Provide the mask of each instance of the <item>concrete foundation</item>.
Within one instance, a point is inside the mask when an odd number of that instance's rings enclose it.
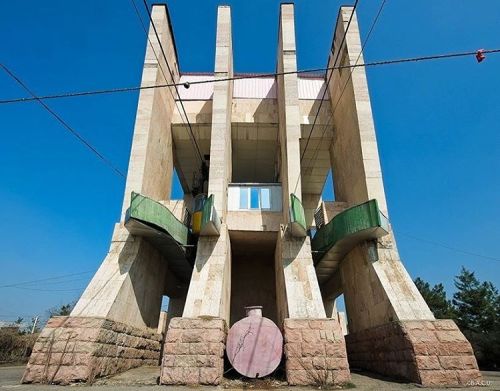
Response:
[[[68,384],[74,382],[92,382],[95,378],[114,374],[128,369],[145,365],[158,365],[160,355],[161,335],[156,333],[143,330],[104,318],[90,317],[54,317],[49,320],[35,344],[23,377],[22,383],[31,383]]]
[[[350,375],[343,333],[338,322],[333,319],[285,319],[284,326],[286,369],[287,382],[291,385],[312,385],[316,386],[341,385],[350,381]]]
[[[347,335],[346,339],[350,368],[360,368],[396,378],[428,386],[463,386],[470,382],[480,380],[481,376],[470,344],[452,320],[436,320],[432,321],[412,321],[394,322]]]
[[[166,338],[162,362],[160,383],[169,385],[182,384],[194,385],[198,384],[211,385],[218,385],[223,378],[224,366],[224,351],[227,333],[226,322],[222,319],[180,318],[174,318],[170,323]]]

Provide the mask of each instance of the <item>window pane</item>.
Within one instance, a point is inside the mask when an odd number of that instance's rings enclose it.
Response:
[[[251,204],[250,208],[253,209],[258,209],[259,207],[259,189],[257,188],[251,188]]]
[[[240,209],[248,209],[248,188],[243,187],[241,188],[240,189]]]
[[[260,193],[261,199],[261,208],[264,209],[269,209],[271,208],[270,203],[270,189],[266,188],[262,188]]]

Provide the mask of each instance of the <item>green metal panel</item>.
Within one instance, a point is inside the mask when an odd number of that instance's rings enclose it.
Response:
[[[189,231],[187,227],[173,215],[171,211],[165,206],[156,201],[137,193],[133,192],[131,198],[131,204],[127,214],[126,220],[135,219],[140,221],[148,225],[154,226],[166,232],[176,241],[182,245],[188,245]]]
[[[220,233],[220,227],[221,223],[215,208],[214,205],[214,196],[212,193],[206,200],[203,206],[202,214],[201,229],[200,234],[208,236],[218,236]]]
[[[290,217],[292,232],[294,236],[302,237],[306,235],[307,229],[306,225],[305,214],[303,206],[299,198],[292,193],[290,196]]]
[[[212,216],[212,210],[214,203],[214,196],[212,193],[206,200],[203,206],[202,215],[202,220],[201,224],[202,230],[205,225],[211,221]]]
[[[328,253],[334,253],[337,255],[330,258],[336,259],[343,256],[358,243],[364,240],[376,239],[387,234],[389,230],[389,225],[386,217],[380,212],[376,198],[364,203],[345,210],[333,218],[330,222],[319,229],[312,240],[311,245],[313,251],[316,265]]]

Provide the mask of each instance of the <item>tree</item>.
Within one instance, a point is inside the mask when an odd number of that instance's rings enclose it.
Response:
[[[16,321],[15,320],[14,325],[18,326],[22,326],[20,325],[22,324],[24,319],[22,317],[18,317]]]
[[[453,296],[453,303],[457,311],[457,321],[458,325],[465,329],[480,332],[491,330],[495,323],[498,309],[498,292],[491,282],[479,282],[473,273],[462,267],[461,272],[455,279],[455,284],[457,291]]]
[[[446,297],[446,293],[443,284],[440,283],[435,285],[431,288],[430,284],[422,279],[418,277],[413,281],[436,318],[439,319],[447,319],[454,318],[454,314],[453,307],[451,303]]]
[[[59,307],[54,307],[48,310],[49,316],[49,317],[58,316],[69,316],[72,310],[75,305],[74,301],[73,303],[64,304]]]
[[[495,369],[500,367],[500,297],[498,291],[491,282],[486,281],[481,282],[476,278],[474,273],[462,267],[460,274],[455,277],[455,286],[457,290],[453,296],[453,304],[455,308],[456,317],[456,321],[461,330],[469,340],[473,347],[480,366],[484,368],[490,368]]]

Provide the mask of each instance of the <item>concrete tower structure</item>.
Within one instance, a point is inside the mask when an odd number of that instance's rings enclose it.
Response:
[[[280,11],[276,77],[251,76],[227,81],[234,75],[230,7],[218,7],[214,74],[180,74],[172,29],[166,6],[153,6],[152,15],[161,42],[150,27],[151,46],[147,47],[141,86],[184,82],[187,87],[144,89],[140,94],[121,218],[114,231],[109,252],[69,317],[52,317],[37,341],[24,377],[24,382],[64,382],[88,380],[144,364],[161,365],[161,384],[218,384],[223,377],[225,341],[228,327],[243,317],[245,305],[263,305],[265,314],[283,330],[286,374],[290,385],[349,382],[351,366],[426,385],[462,384],[480,377],[470,344],[451,320],[436,320],[412,281],[400,259],[389,221],[365,71],[362,67],[330,70],[326,75],[297,74],[294,4],[282,4]],[[355,13],[346,33],[353,7],[340,8],[327,66],[334,67],[363,63],[358,25]],[[340,294],[344,294],[349,331],[345,338],[333,303]],[[169,296],[167,335],[156,333],[162,299]],[[323,202],[321,195],[329,170],[333,170],[335,202]],[[170,200],[174,167],[185,194],[184,200]],[[313,122],[326,87],[325,99],[314,127]],[[214,82],[196,84],[203,79]]]

